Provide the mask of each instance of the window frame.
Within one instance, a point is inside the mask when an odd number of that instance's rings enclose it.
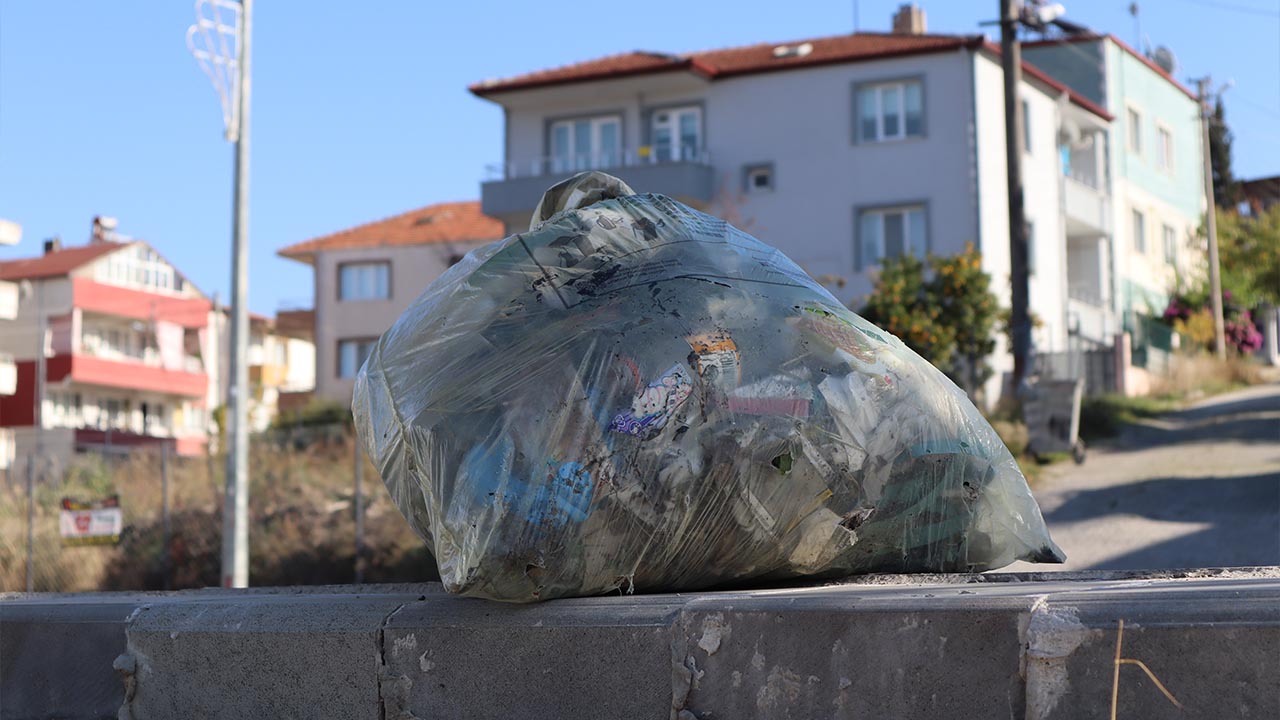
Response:
[[[904,220],[904,241],[910,236],[910,230],[905,221],[911,211],[920,210],[924,224],[924,246],[921,257],[933,250],[932,224],[930,220],[930,202],[926,199],[915,199],[899,202],[858,206],[853,207],[854,265],[854,271],[860,273],[879,266],[886,254],[884,246],[884,221],[881,219],[881,235],[882,251],[880,260],[868,261],[865,251],[862,220],[864,215],[873,214],[885,215],[896,211],[902,213]]]
[[[1156,120],[1156,135],[1155,158],[1157,169],[1170,175],[1174,175],[1174,151],[1173,130],[1168,124]],[[1167,138],[1167,146],[1165,141]]]
[[[550,173],[569,173],[584,170],[617,167],[623,165],[626,148],[626,111],[620,108],[549,117],[545,118],[543,162]],[[556,153],[555,132],[557,126],[568,125],[570,134],[569,141],[573,146],[573,125],[584,121],[590,123],[591,140],[592,150],[585,166],[578,168],[574,152],[569,155],[569,167],[562,167]],[[600,126],[607,121],[617,121],[617,141],[616,156],[612,165],[600,163],[599,159],[602,154],[600,144],[601,133]]]
[[[928,137],[928,116],[927,85],[923,74],[910,75],[856,82],[852,85],[852,141],[854,145],[891,143],[924,139]],[[893,136],[885,136],[883,132],[884,114],[882,106],[882,89],[893,86],[899,88],[900,133]],[[862,130],[861,95],[865,90],[876,90],[877,106],[876,122],[877,128],[877,137],[865,137]],[[908,134],[907,127],[906,90],[909,85],[917,85],[920,91],[920,128],[918,134]]]
[[[704,153],[708,145],[706,130],[706,108],[704,100],[667,103],[645,107],[643,112],[644,146],[648,153],[646,160],[651,163],[694,162]],[[680,148],[679,156],[674,154],[666,159],[659,159],[659,152],[655,138],[657,127],[657,116],[663,113],[675,115],[672,120],[673,140],[677,141],[675,146]],[[695,147],[694,158],[688,160],[683,157],[683,144],[679,142],[679,113],[693,111],[697,116],[697,146]]]
[[[337,303],[386,301],[392,299],[394,295],[392,265],[390,259],[373,259],[371,260],[350,260],[337,263],[336,268],[336,299]],[[343,296],[343,269],[356,266],[381,266],[386,268],[386,295],[382,297],[348,298]]]
[[[1146,213],[1137,208],[1131,208],[1130,226],[1132,249],[1133,252],[1143,255],[1147,255],[1146,230],[1147,232]]]
[[[770,162],[752,163],[743,166],[742,177],[744,195],[771,193],[776,190],[776,172],[774,163]],[[767,187],[756,187],[751,180],[760,173],[767,173],[769,181]]]
[[[1131,153],[1139,157],[1144,157],[1143,126],[1144,114],[1139,107],[1131,103],[1126,103],[1126,130],[1125,147]]]
[[[1178,234],[1176,228],[1170,224],[1166,223],[1162,223],[1162,242],[1164,257],[1166,264],[1176,267],[1177,261],[1177,238]]]
[[[353,379],[357,376],[361,367],[379,338],[375,336],[356,336],[340,338],[335,343],[335,377],[342,380]],[[342,375],[342,351],[344,343],[357,343],[356,365],[351,375]],[[362,360],[359,355],[358,349],[361,344],[368,345],[369,349]]]

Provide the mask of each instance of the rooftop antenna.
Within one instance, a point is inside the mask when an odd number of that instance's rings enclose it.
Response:
[[[1134,18],[1135,38],[1135,47],[1142,48],[1143,37],[1141,28],[1140,9],[1137,2],[1131,2],[1128,9],[1130,14]]]

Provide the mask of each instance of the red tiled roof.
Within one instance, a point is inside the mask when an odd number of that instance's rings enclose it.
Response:
[[[979,47],[985,39],[978,35],[918,35],[875,33],[858,33],[784,43],[768,43],[675,55],[637,51],[525,74],[506,79],[485,81],[470,86],[470,91],[479,96],[530,88],[679,70],[688,70],[711,80],[742,75],[906,55],[941,52],[966,47]],[[779,57],[775,56],[775,49],[781,47],[797,48],[810,45],[808,53]]]
[[[1050,76],[1042,70],[1023,59],[1021,64],[1023,74],[1036,80],[1048,86],[1061,93],[1065,92],[1072,103],[1108,121],[1114,120],[1114,116],[1101,107]],[[992,42],[985,42],[985,49],[999,58],[1002,54],[1000,45]]]
[[[1056,38],[1022,43],[1027,47],[1041,47],[1071,43],[1097,41],[1106,39],[1110,40],[1123,50],[1146,65],[1153,71],[1165,79],[1190,98],[1198,101],[1198,96],[1150,59],[1113,34],[1085,33],[1061,38]]]
[[[0,262],[0,280],[16,280],[44,278],[62,276],[106,254],[124,247],[125,243],[102,242],[66,248],[36,257],[18,259]]]
[[[504,228],[501,222],[481,213],[479,201],[464,201],[431,205],[395,216],[288,246],[276,252],[282,257],[309,262],[316,251],[389,246],[404,246],[453,242],[489,241],[503,238]]]

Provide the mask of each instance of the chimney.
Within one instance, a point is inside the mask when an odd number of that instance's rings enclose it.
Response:
[[[44,253],[45,255],[60,251],[62,248],[62,243],[59,236],[55,236],[45,240],[43,245]]]
[[[893,34],[922,35],[927,33],[926,13],[913,2],[900,5],[892,20],[892,30]]]

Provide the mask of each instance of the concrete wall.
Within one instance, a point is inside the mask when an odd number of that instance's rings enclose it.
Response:
[[[355,378],[338,378],[338,343],[344,339],[376,338],[391,326],[407,306],[437,277],[448,267],[453,256],[460,256],[485,243],[459,243],[422,245],[340,250],[320,252],[316,254],[314,283],[316,304],[315,353],[315,384],[317,395],[328,400],[350,403]],[[385,261],[390,263],[390,297],[384,300],[338,301],[338,266],[344,262]]]
[[[814,587],[572,599],[520,606],[442,595],[437,585],[67,596],[10,596],[0,600],[0,699],[5,717],[104,717],[119,707],[121,718],[195,717],[590,718],[1024,718],[1036,720],[1107,717],[1113,692],[1122,718],[1280,717],[1280,570],[1263,568],[1172,573],[1066,573],[867,577],[849,583]],[[1176,709],[1136,665],[1115,663],[1117,644],[1122,658],[1142,661],[1184,708]]]

